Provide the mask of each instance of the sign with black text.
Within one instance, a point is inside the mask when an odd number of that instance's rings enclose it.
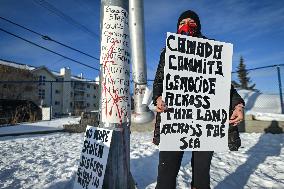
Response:
[[[167,33],[165,61],[163,86],[164,86],[162,97],[168,107],[167,111],[161,114],[160,137],[161,141],[159,146],[161,151],[223,151],[228,149],[228,134],[231,79],[233,44],[187,36],[173,33]]]
[[[75,180],[73,189],[98,189],[102,188],[103,181],[107,163],[108,155],[112,137],[112,130],[107,129],[88,126],[85,133],[84,141],[79,165]]]

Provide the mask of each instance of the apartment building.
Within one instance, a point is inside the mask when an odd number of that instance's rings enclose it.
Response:
[[[66,114],[79,114],[83,111],[91,111],[98,110],[99,106],[99,87],[98,83],[93,80],[89,80],[84,78],[82,74],[79,76],[71,76],[71,69],[66,67],[65,68],[61,68],[59,72],[52,71],[44,66],[38,67],[34,67],[26,65],[8,61],[0,60],[0,65],[11,66],[17,69],[24,69],[29,71],[36,79],[36,90],[33,90],[33,93],[36,92],[37,100],[35,103],[43,107],[51,107],[53,116],[58,116]],[[20,83],[27,80],[27,78],[21,78]],[[22,93],[21,90],[17,92]]]

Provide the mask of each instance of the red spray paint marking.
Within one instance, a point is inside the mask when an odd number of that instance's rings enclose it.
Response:
[[[112,85],[112,91],[116,91],[114,93],[114,98],[113,96],[111,92],[111,91],[108,90],[105,83],[101,83],[104,88],[103,92],[105,93],[105,98],[107,95],[106,91],[111,96],[113,103],[111,107],[110,115],[112,114],[112,110],[114,105],[115,105],[117,110],[120,121],[120,125],[122,128],[122,114],[126,114],[124,115],[129,116],[127,113],[127,106],[123,112],[122,107],[121,110],[119,110],[118,103],[121,99],[125,101],[126,101],[125,96],[118,96],[118,90],[114,88],[114,82],[111,76],[111,74],[107,66],[107,64],[108,62],[113,64],[115,63],[112,59],[112,61],[109,60],[113,52],[113,50],[116,42],[115,40],[108,51],[107,55],[103,58],[103,65],[104,71],[107,70],[107,74],[109,77],[111,81]],[[123,137],[121,138],[123,143],[124,149],[124,155],[123,157],[125,162],[124,166],[125,165],[126,170],[128,170],[128,165],[126,155],[126,144],[124,135],[124,128],[122,131],[122,135]],[[107,110],[107,100],[106,103],[106,116],[108,115]],[[110,35],[113,35],[113,33],[109,32]]]
[[[112,57],[112,54],[115,46],[118,41],[114,41],[111,46],[107,53],[103,59],[103,69],[107,71],[107,74],[106,74],[111,81],[112,89],[113,93],[106,87],[106,83],[104,82],[102,82],[103,90],[104,95],[105,93],[105,99],[107,96],[107,94],[109,94],[111,98],[112,103],[109,113],[107,108],[108,102],[107,100],[106,101],[106,108],[105,114],[106,116],[110,115],[111,116],[113,112],[114,106],[117,111],[119,119],[120,125],[122,125],[122,118],[123,114],[127,116],[128,116],[127,108],[123,110],[122,108],[119,108],[118,104],[121,100],[126,101],[127,101],[126,97],[124,96],[119,96],[118,93],[118,89],[115,89],[114,81],[111,75],[110,71],[108,67],[109,63],[114,64],[114,60],[110,60],[110,57]],[[107,64],[108,62],[108,66]]]

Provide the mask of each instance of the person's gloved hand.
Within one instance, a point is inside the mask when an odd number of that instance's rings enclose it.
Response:
[[[167,110],[167,107],[164,101],[162,100],[162,96],[159,96],[156,101],[156,111],[159,112],[165,112],[163,111]]]
[[[242,121],[243,121],[244,116],[243,115],[243,106],[244,108],[243,104],[240,104],[236,105],[230,118],[229,123],[230,124],[234,126],[236,126]]]

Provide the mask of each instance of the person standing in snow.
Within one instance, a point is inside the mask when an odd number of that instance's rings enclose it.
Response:
[[[184,151],[159,151],[159,160],[157,182],[156,189],[176,189],[176,179],[181,163]],[[191,187],[194,189],[206,189],[210,188],[210,168],[213,151],[193,151],[191,160],[192,172],[192,176]],[[229,141],[229,150],[236,151],[240,147],[241,143],[237,126],[243,119],[243,113],[244,101],[231,84],[230,96],[230,100]],[[153,142],[154,144],[158,145],[160,141],[160,132],[161,112],[164,112],[167,108],[165,103],[162,99],[164,74],[165,56],[165,47],[161,53],[159,62],[153,86],[153,101],[156,106],[156,119]],[[207,38],[201,34],[201,26],[199,18],[197,14],[191,10],[187,10],[180,15],[177,25],[177,33],[205,39]]]

